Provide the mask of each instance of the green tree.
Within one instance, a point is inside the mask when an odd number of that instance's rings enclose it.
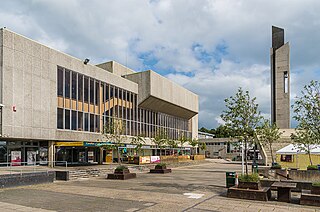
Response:
[[[258,126],[262,119],[261,113],[258,109],[258,105],[256,102],[255,104],[256,98],[251,99],[248,91],[244,91],[240,87],[235,95],[229,98],[225,99],[226,109],[222,114],[221,117],[226,124],[225,125],[233,130],[235,134],[234,135],[239,138],[239,140],[243,143],[244,147],[245,159],[245,167],[246,175],[248,175],[248,169],[247,156],[248,146],[254,144],[255,130],[257,126]]]
[[[273,151],[272,147],[273,143],[277,142],[280,138],[282,134],[282,132],[280,132],[278,127],[277,127],[276,123],[270,124],[270,122],[269,120],[265,120],[262,126],[263,127],[258,128],[257,131],[258,136],[257,134],[258,139],[263,146],[268,146],[270,150],[271,154],[272,164],[274,164],[274,158]]]
[[[204,151],[208,148],[207,147],[205,142],[199,142],[198,145],[200,149],[200,150]]]
[[[135,148],[134,148],[137,154],[138,156],[138,154],[141,150],[143,146],[145,143],[145,137],[140,135],[136,135],[138,136],[133,136],[131,139],[131,143],[129,143],[135,146]]]
[[[197,156],[197,151],[196,147],[199,143],[198,139],[194,138],[195,139],[189,139],[189,143],[192,147],[194,151],[195,150]]]
[[[118,163],[121,164],[120,153],[119,149],[127,138],[125,135],[125,126],[123,123],[122,119],[115,117],[111,118],[110,117],[110,122],[104,126],[103,135],[109,140],[113,143],[113,146],[116,150],[117,151]]]
[[[185,143],[188,143],[189,139],[185,136],[183,132],[180,131],[178,134],[179,134],[179,139],[177,141],[180,146],[180,150],[181,152]]]
[[[160,157],[162,153],[161,152],[162,148],[167,144],[168,139],[167,134],[165,130],[161,128],[162,129],[159,129],[156,133],[155,138],[154,136],[153,141],[157,146],[160,150]]]

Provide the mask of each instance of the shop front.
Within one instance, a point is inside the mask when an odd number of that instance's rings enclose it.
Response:
[[[3,166],[8,166],[13,165],[11,166],[32,165],[46,165],[48,160],[48,142],[46,141],[0,141],[0,165]]]

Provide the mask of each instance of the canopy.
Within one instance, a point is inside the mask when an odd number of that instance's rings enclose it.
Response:
[[[277,151],[276,154],[305,154],[306,152],[302,150],[297,146],[293,144],[291,144]],[[320,154],[320,145],[311,145],[311,154]]]

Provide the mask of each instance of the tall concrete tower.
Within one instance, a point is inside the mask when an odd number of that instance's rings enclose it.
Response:
[[[284,43],[284,29],[272,26],[272,47],[270,52],[271,64],[271,119],[272,123],[276,123],[278,127],[282,129],[286,129],[290,128],[290,65],[289,54],[290,52],[289,43]]]

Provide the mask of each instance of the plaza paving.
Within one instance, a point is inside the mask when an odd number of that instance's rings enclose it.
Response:
[[[305,206],[301,206],[297,204],[279,203],[274,200],[275,193],[271,202],[263,202],[246,200],[230,199],[226,197],[225,178],[225,171],[240,171],[242,166],[218,160],[208,160],[203,163],[173,168],[173,173],[162,175],[150,174],[143,172],[137,174],[137,178],[125,181],[107,180],[103,176],[94,178],[76,180],[67,182],[57,181],[55,183],[21,187],[0,190],[0,211],[129,211],[186,211],[190,212],[213,211],[320,211],[320,208]]]

